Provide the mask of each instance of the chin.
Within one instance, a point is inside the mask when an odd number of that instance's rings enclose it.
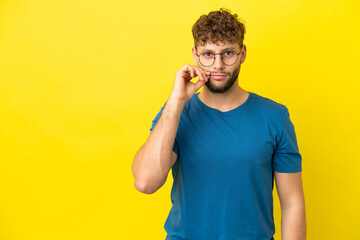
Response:
[[[231,89],[231,87],[233,86],[233,82],[230,87],[229,85],[229,80],[222,82],[223,81],[219,81],[219,84],[213,84],[213,82],[217,82],[215,80],[211,80],[205,83],[205,84],[209,91],[213,93],[224,93]]]

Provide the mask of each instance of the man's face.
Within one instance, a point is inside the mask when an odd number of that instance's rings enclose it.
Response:
[[[196,50],[193,46],[192,51],[194,59],[199,68],[200,68],[211,73],[210,79],[205,84],[210,91],[214,93],[223,93],[229,90],[234,84],[238,78],[240,70],[241,63],[243,63],[245,59],[246,53],[246,47],[244,44],[241,50],[238,44],[234,43],[225,42],[225,43],[219,41],[218,45],[208,43],[204,46],[198,46]],[[225,50],[235,50],[238,54],[240,51],[240,55],[237,58],[236,62],[230,66],[226,65],[221,61],[221,54],[215,55],[215,62],[210,66],[206,67],[201,64],[196,54],[197,53],[198,55],[203,52],[219,53],[227,51]]]

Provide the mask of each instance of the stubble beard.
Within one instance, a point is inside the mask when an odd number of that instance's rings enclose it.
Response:
[[[233,72],[230,77],[225,84],[221,86],[217,86],[212,82],[215,81],[210,78],[209,79],[205,84],[205,85],[211,92],[216,93],[224,93],[228,91],[233,85],[236,81],[238,77],[240,70],[241,64],[239,64],[238,68],[236,68]],[[226,73],[227,75],[229,74],[227,73]]]

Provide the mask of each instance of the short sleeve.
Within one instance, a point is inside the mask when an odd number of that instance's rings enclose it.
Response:
[[[150,127],[150,132],[151,132],[160,118],[161,115],[166,103],[165,103],[163,107],[160,110],[154,119],[153,118],[151,129]],[[174,143],[173,147],[173,151],[178,155],[178,143],[176,137]]]
[[[302,172],[302,157],[299,151],[294,126],[291,122],[288,109],[286,109],[282,124],[282,130],[280,135],[277,141],[276,146],[277,146],[273,156],[273,170],[280,172],[286,173],[297,172]]]

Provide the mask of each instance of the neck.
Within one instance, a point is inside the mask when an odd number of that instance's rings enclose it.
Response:
[[[239,106],[245,102],[249,95],[249,92],[241,88],[238,84],[238,80],[234,83],[233,87],[226,92],[224,93],[214,93],[209,90],[206,86],[204,86],[202,91],[200,92],[198,96],[201,101],[208,106],[220,110],[218,111],[223,111],[223,112],[231,110]]]

